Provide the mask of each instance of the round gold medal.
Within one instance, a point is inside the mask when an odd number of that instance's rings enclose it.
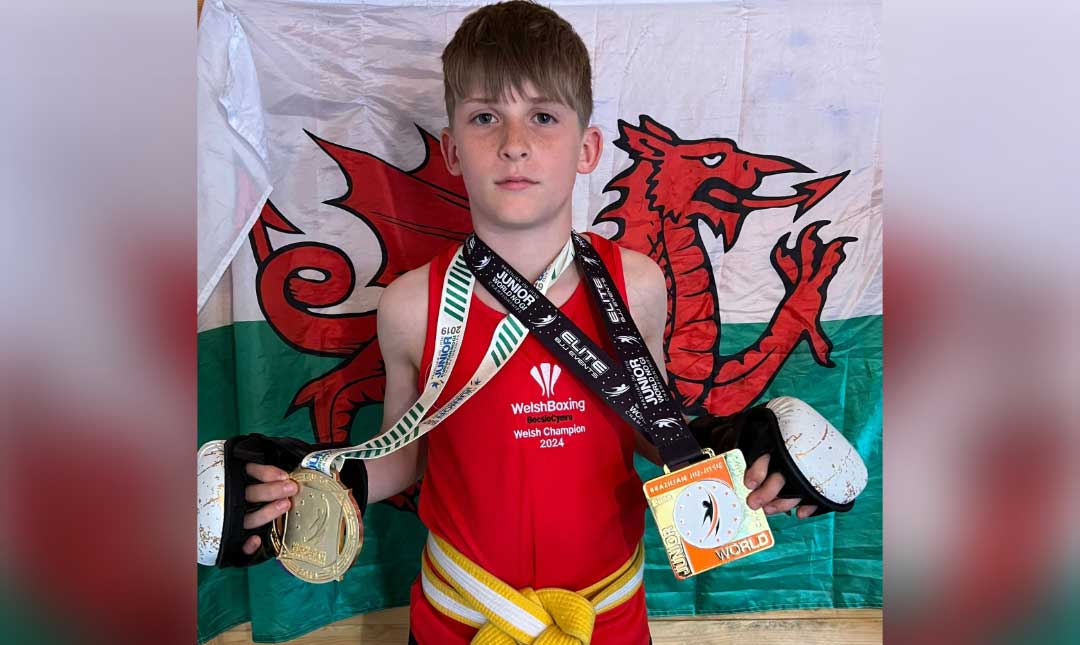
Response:
[[[311,583],[325,583],[340,579],[355,560],[362,546],[363,526],[359,519],[351,491],[334,478],[315,470],[300,468],[289,475],[299,486],[299,492],[292,497],[290,510],[271,526],[271,540],[284,567],[295,576]]]

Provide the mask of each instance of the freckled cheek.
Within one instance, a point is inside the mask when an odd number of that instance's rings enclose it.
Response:
[[[478,171],[483,171],[485,167],[491,163],[493,156],[497,156],[497,148],[473,144],[467,147],[462,147],[458,149],[458,158],[463,168],[474,173]]]
[[[531,143],[534,149],[541,150],[547,154],[556,154],[561,155],[565,153],[566,143],[557,137],[546,137],[541,135],[534,138]]]

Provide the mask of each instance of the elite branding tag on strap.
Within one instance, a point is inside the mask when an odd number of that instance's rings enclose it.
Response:
[[[572,233],[576,261],[588,291],[601,312],[606,330],[613,340],[619,360],[612,359],[542,294],[474,234],[466,241],[464,258],[475,277],[569,369],[658,449],[666,474],[643,485],[676,578],[686,578],[774,545],[764,510],[752,510],[744,502],[749,491],[741,484],[746,465],[737,449],[715,457],[711,450],[702,450],[690,432],[611,277],[595,250],[582,236]]]

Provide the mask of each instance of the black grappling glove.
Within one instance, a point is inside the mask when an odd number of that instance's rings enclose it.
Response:
[[[210,473],[202,465],[202,455],[215,441],[200,448],[200,492],[204,487],[203,477],[220,476],[224,481],[224,510],[220,534],[220,546],[214,564],[219,567],[245,567],[260,563],[277,555],[270,539],[271,522],[253,529],[243,529],[243,516],[262,507],[265,502],[246,502],[245,487],[264,483],[247,474],[245,466],[249,463],[272,465],[290,473],[297,468],[304,456],[314,451],[347,447],[348,443],[309,444],[299,439],[288,437],[270,437],[260,434],[249,434],[229,439],[215,448],[224,453],[218,467],[224,467],[224,472]],[[359,507],[361,515],[365,512],[367,503],[367,471],[363,460],[351,459],[345,462],[339,476],[341,483],[350,490]],[[260,548],[252,555],[245,554],[241,548],[251,535],[258,535],[261,540]],[[204,532],[214,533],[213,520],[210,527],[204,526],[203,509],[200,508],[200,541]],[[208,556],[200,544],[200,560]]]
[[[814,504],[818,507],[814,515],[852,510],[855,498],[867,484],[867,473],[865,465],[855,449],[826,419],[810,406],[799,399],[783,396],[730,416],[701,416],[690,422],[689,428],[701,446],[712,448],[717,455],[736,448],[741,450],[748,468],[763,454],[770,454],[768,473],[780,472],[786,483],[777,495],[781,498],[801,498],[804,505]]]

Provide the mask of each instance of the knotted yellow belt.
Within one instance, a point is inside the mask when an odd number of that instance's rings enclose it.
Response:
[[[438,611],[451,618],[479,629],[471,645],[513,645],[517,643],[541,645],[589,645],[592,636],[595,617],[622,604],[631,598],[642,584],[644,557],[643,547],[639,545],[633,556],[616,571],[599,582],[577,592],[556,588],[539,589],[525,588],[517,590],[488,573],[434,534],[429,534],[422,565],[422,588],[427,599]]]

